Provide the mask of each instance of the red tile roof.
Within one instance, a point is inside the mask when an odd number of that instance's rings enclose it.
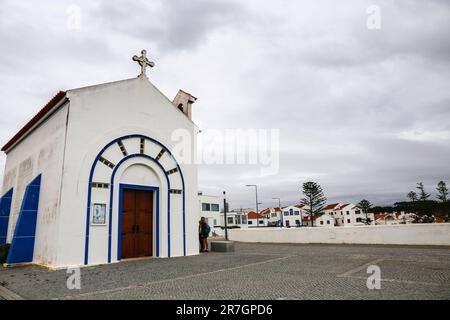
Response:
[[[2,147],[1,151],[5,152],[9,149],[18,141],[35,125],[49,113],[61,100],[65,98],[66,92],[61,91],[53,98],[21,129]]]
[[[325,207],[324,210],[332,210],[337,206],[340,204],[336,203],[334,204],[330,204]]]
[[[265,219],[266,217],[253,211],[251,211],[247,213],[248,219]]]

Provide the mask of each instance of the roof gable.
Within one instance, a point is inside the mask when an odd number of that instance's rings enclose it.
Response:
[[[6,152],[19,141],[32,129],[52,111],[62,100],[66,99],[66,92],[61,91],[53,97],[39,112],[20,129],[0,150]]]

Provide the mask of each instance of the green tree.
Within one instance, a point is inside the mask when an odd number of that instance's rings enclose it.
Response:
[[[412,191],[410,192],[409,192],[407,196],[410,200],[414,202],[417,201],[418,201],[418,196],[416,192]]]
[[[426,193],[424,186],[422,182],[418,183],[417,184],[416,190],[417,188],[419,191],[419,199],[422,201],[426,201],[430,196],[430,194]]]
[[[444,181],[440,181],[438,184],[437,190],[438,192],[437,199],[438,199],[443,202],[447,202],[448,200],[449,190],[447,187],[445,182]]]
[[[370,225],[372,221],[371,220],[368,216],[368,212],[372,206],[372,205],[369,200],[363,199],[358,204],[358,206],[362,208],[363,212],[364,212],[366,217],[364,222],[366,223],[364,224]]]
[[[303,190],[302,190],[304,197],[300,202],[310,208],[306,210],[310,213],[312,227],[314,227],[314,216],[322,212],[325,206],[326,200],[327,200],[320,185],[314,182],[307,182],[303,184]]]

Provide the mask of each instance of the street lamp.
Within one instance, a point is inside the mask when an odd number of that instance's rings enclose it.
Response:
[[[257,226],[259,229],[259,216],[258,218],[259,213],[258,204],[259,206],[258,197],[258,189],[257,185],[246,185],[246,187],[255,187],[256,197],[256,210]]]
[[[280,213],[281,225],[282,228],[284,225],[283,217],[283,213],[281,209],[281,198],[277,197],[274,197],[271,199],[278,200]]]

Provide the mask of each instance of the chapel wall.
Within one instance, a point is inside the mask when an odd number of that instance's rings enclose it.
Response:
[[[57,222],[59,211],[60,190],[62,174],[68,104],[67,103],[27,136],[8,152],[5,167],[5,174],[2,189],[2,194],[13,188],[13,197],[10,216],[7,242],[11,242],[27,185],[40,174],[42,175],[36,231],[34,258],[33,262],[45,265],[50,265],[54,259]]]

